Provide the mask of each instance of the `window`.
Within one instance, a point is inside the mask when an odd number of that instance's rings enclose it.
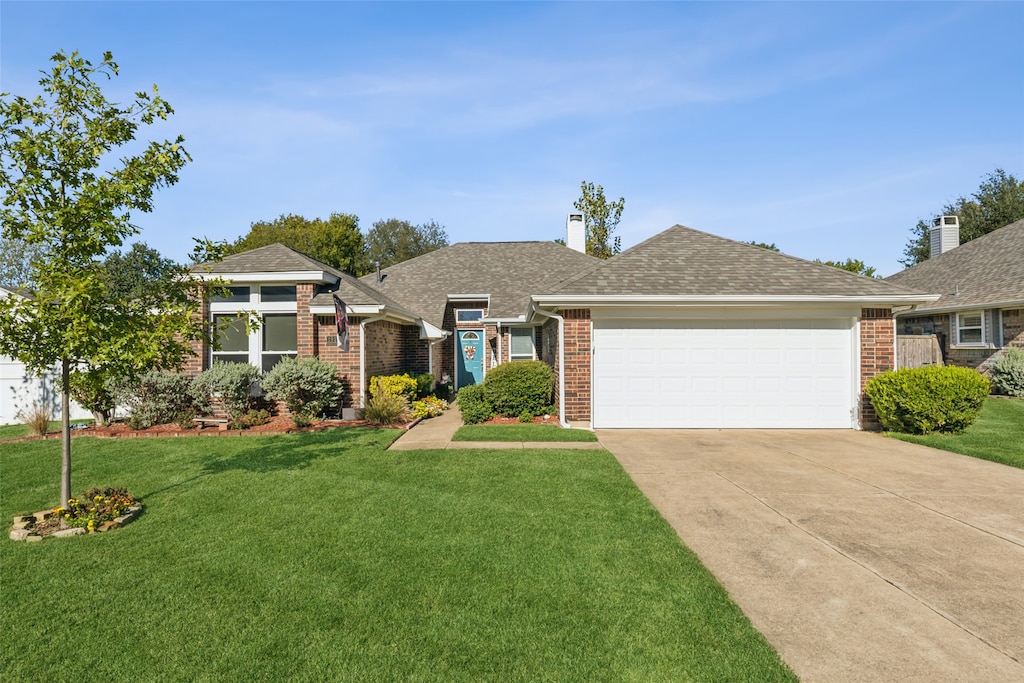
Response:
[[[534,360],[534,332],[533,328],[510,328],[510,360],[514,361],[519,360]]]
[[[971,311],[957,314],[957,332],[956,334],[957,344],[963,346],[981,346],[985,344],[983,319],[984,321],[983,311]]]
[[[266,372],[273,368],[283,357],[295,357],[297,353],[297,318],[295,314],[267,314],[263,316],[262,337],[262,353],[261,364],[262,370]]]
[[[246,286],[233,286],[224,288],[226,291],[224,295],[214,296],[211,300],[216,303],[225,302],[243,302],[248,303],[250,300],[250,287]]]
[[[220,348],[212,352],[212,360],[233,363],[249,363],[249,334],[246,329],[245,320],[234,315],[215,315],[213,319],[214,323],[214,333],[219,341]]]
[[[260,288],[261,302],[296,302],[296,285],[265,285]]]
[[[456,312],[456,322],[475,322],[480,321],[483,317],[483,309],[458,309]]]

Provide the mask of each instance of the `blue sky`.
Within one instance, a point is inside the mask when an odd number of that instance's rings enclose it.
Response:
[[[120,99],[155,82],[177,111],[168,124],[143,130],[148,138],[183,135],[194,162],[182,170],[180,183],[158,193],[154,213],[133,216],[144,240],[167,256],[184,260],[194,235],[233,241],[254,222],[293,212],[311,218],[337,212],[356,213],[364,230],[383,217],[444,224],[452,242],[559,238],[582,180],[601,183],[610,198],[627,198],[619,233],[626,248],[678,223],[734,239],[774,242],[786,252],[803,258],[862,259],[885,275],[896,272],[911,227],[963,193],[968,194],[996,167],[1024,177],[1024,3],[475,3],[19,2],[0,3],[0,85],[7,92],[33,96],[40,71],[57,49],[76,50],[95,61],[110,49],[122,70],[106,91]]]

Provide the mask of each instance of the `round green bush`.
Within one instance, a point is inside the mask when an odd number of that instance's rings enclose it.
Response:
[[[494,415],[494,411],[488,400],[483,385],[473,385],[461,388],[457,396],[457,401],[464,424],[476,424],[488,420]]]
[[[516,417],[528,412],[533,415],[542,414],[546,406],[551,403],[554,384],[554,375],[552,369],[543,361],[516,361],[500,365],[489,372],[483,384],[487,399],[496,413],[504,416]]]
[[[336,369],[332,364],[312,357],[298,359],[285,357],[280,360],[262,379],[261,384],[269,398],[285,402],[297,425],[301,419],[315,418],[327,412],[336,411],[343,391],[342,385],[336,374]]]
[[[918,434],[937,432],[961,432],[975,421],[990,390],[989,379],[972,369],[952,366],[931,366],[886,372],[871,379],[864,389],[884,428],[889,431]]]

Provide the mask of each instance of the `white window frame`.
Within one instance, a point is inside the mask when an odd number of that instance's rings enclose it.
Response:
[[[531,327],[509,327],[509,361],[530,360],[536,360],[535,328]],[[528,357],[524,354],[513,354],[513,337],[517,333],[527,332],[530,342],[531,352]]]
[[[295,282],[278,282],[268,283],[260,282],[238,283],[231,282],[230,286],[248,286],[250,290],[250,297],[248,302],[221,302],[211,301],[209,319],[212,325],[215,315],[246,315],[253,314],[262,321],[265,314],[290,314],[297,315],[297,303],[293,301],[262,302],[261,297],[261,289],[264,284],[274,286],[299,284]],[[249,364],[262,371],[263,341],[263,330],[262,325],[249,331]],[[210,364],[216,359],[211,347],[208,360]]]
[[[973,310],[971,311],[956,312],[954,321],[955,323],[955,341],[954,346],[960,348],[972,348],[987,347],[990,341],[986,338],[985,321],[985,310]],[[980,341],[975,341],[965,342],[961,340],[961,332],[965,330],[980,330]],[[973,317],[978,316],[980,321],[978,325],[963,325],[963,319],[967,317]]]
[[[481,308],[461,308],[455,310],[456,323],[461,323],[478,325],[482,322],[484,315],[484,310]],[[471,319],[462,319],[462,313],[475,313],[480,314]]]

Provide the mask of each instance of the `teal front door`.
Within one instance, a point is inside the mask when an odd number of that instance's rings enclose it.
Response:
[[[483,363],[483,333],[479,330],[459,330],[457,334],[458,346],[456,351],[457,363],[457,388],[482,383],[484,370]]]

